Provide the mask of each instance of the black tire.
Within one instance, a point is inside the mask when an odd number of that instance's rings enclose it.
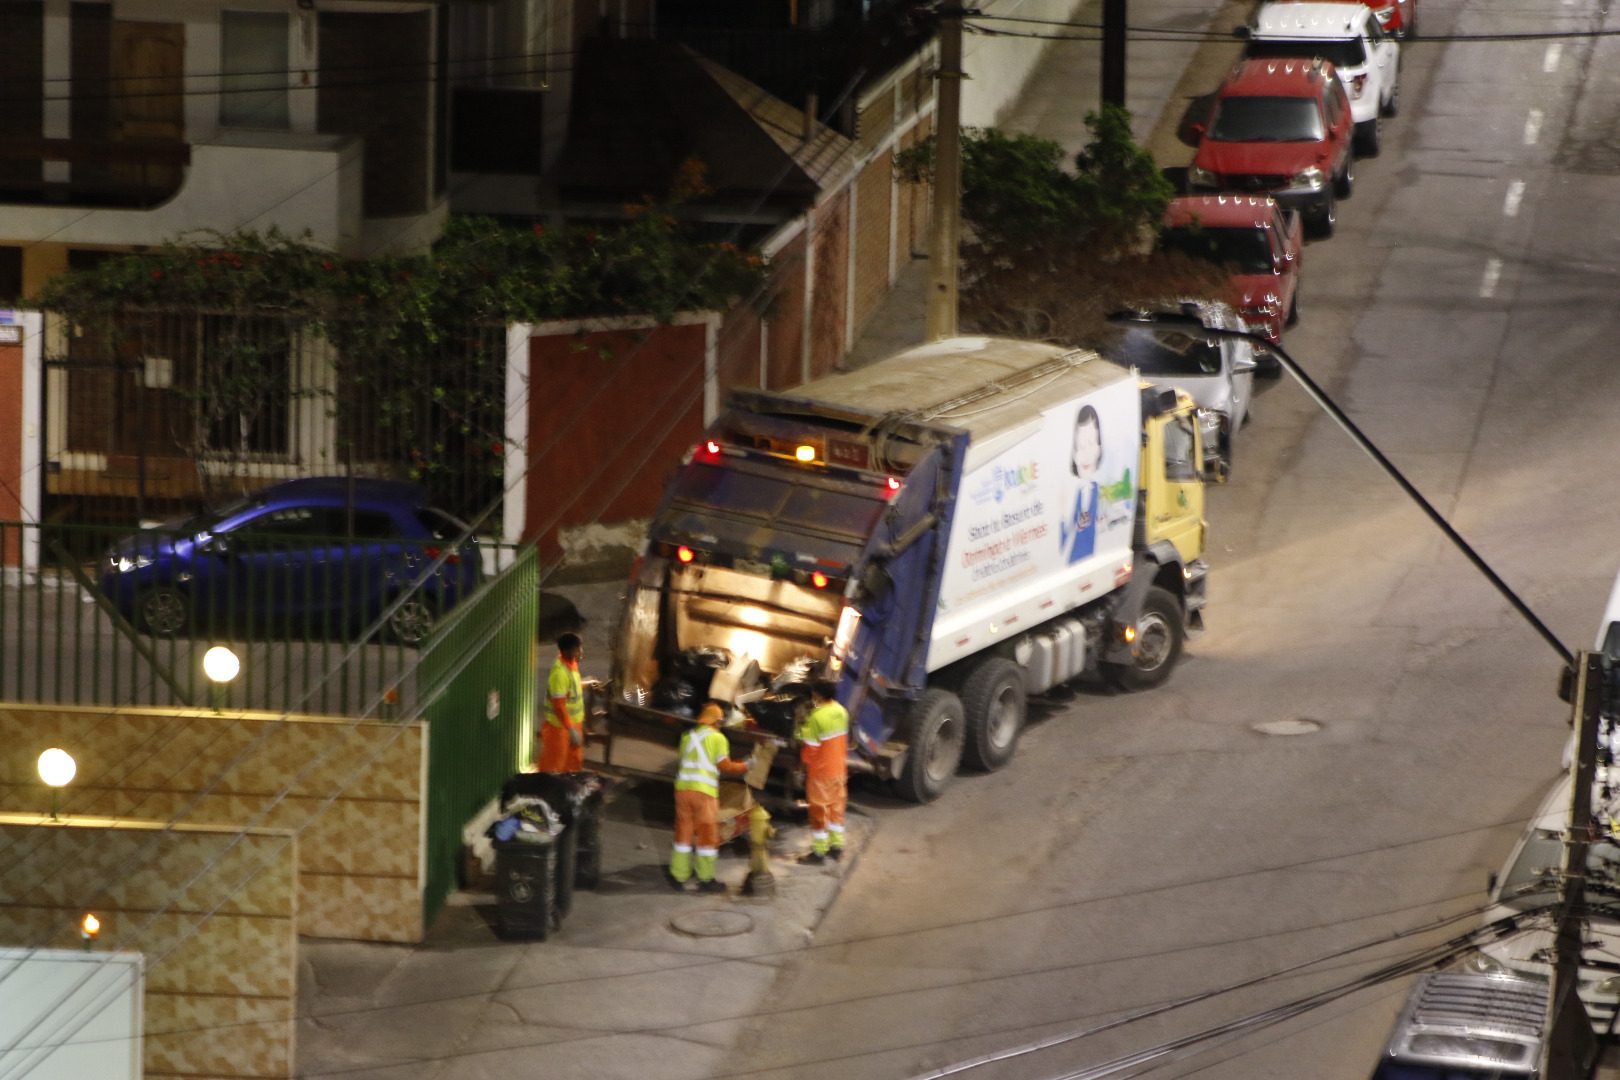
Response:
[[[1399,107],[1400,83],[1397,79],[1387,100],[1381,103],[1380,113],[1383,117],[1392,118],[1398,115]]]
[[[971,768],[985,772],[993,772],[1005,766],[1013,758],[1027,715],[1027,699],[1022,671],[1012,660],[999,656],[985,659],[972,670],[962,684],[961,701],[966,723],[966,738],[963,750],[963,762]]]
[[[1339,175],[1332,180],[1332,194],[1336,200],[1349,199],[1353,193],[1354,179],[1355,157],[1351,156],[1346,161],[1343,169]]]
[[[438,620],[438,609],[431,599],[423,596],[418,592],[406,598],[387,620],[387,632],[392,641],[408,646],[419,646],[429,637]]]
[[[1295,296],[1291,301],[1290,308],[1285,323],[1286,327],[1291,328],[1297,325],[1299,318],[1297,299],[1297,292]],[[1280,365],[1278,367],[1280,371]]]
[[[966,724],[960,699],[948,690],[932,687],[925,690],[913,704],[908,726],[909,745],[901,774],[895,781],[895,790],[900,797],[916,803],[927,803],[937,800],[953,778],[960,764]]]
[[[172,586],[161,585],[145,589],[137,594],[134,605],[134,623],[137,629],[154,637],[173,637],[185,631],[194,622],[190,598]]]
[[[1336,224],[1336,200],[1331,189],[1325,194],[1322,208],[1305,217],[1305,227],[1312,237],[1319,239],[1328,239],[1334,235]]]
[[[1147,591],[1136,625],[1136,638],[1132,646],[1137,658],[1134,663],[1108,665],[1109,678],[1123,689],[1133,691],[1158,686],[1167,680],[1181,654],[1184,636],[1183,616],[1181,606],[1176,597],[1162,587],[1152,586]]]
[[[1381,149],[1381,118],[1376,116],[1372,119],[1354,124],[1353,146],[1356,156],[1364,158],[1373,158],[1379,156]],[[1349,193],[1348,190],[1339,193],[1341,197],[1348,197]],[[1345,173],[1349,173],[1348,165]]]

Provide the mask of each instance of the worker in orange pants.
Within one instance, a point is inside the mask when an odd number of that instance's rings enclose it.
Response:
[[[836,684],[828,680],[816,680],[811,689],[812,707],[797,732],[801,746],[800,757],[806,768],[806,784],[813,844],[811,852],[801,858],[801,862],[819,864],[830,858],[841,859],[845,838],[844,815],[847,802],[847,748],[849,717],[844,707],[835,700]]]
[[[564,633],[556,639],[559,654],[550,671],[547,684],[548,712],[541,733],[541,753],[537,763],[538,771],[548,773],[576,772],[583,769],[584,702],[583,691],[578,669],[583,653],[582,639],[576,633]]]
[[[726,887],[715,880],[719,840],[718,814],[720,774],[739,775],[747,771],[747,763],[729,759],[729,742],[717,728],[724,716],[723,707],[712,700],[705,707],[696,725],[685,731],[680,743],[679,769],[675,786],[675,837],[667,874],[672,885],[679,890],[696,872],[698,892],[723,893]]]

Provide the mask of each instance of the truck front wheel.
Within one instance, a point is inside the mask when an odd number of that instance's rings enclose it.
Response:
[[[928,688],[913,704],[909,724],[909,745],[902,770],[895,782],[896,791],[901,797],[917,803],[931,803],[940,796],[953,778],[960,764],[963,749],[965,726],[962,704],[955,694],[940,688]]]
[[[961,699],[966,721],[966,739],[963,751],[964,760],[972,769],[987,772],[999,770],[1012,759],[1026,717],[1027,705],[1023,676],[1017,664],[1006,657],[988,657],[972,669],[961,687]]]
[[[1182,651],[1183,639],[1183,620],[1180,604],[1172,593],[1158,585],[1148,589],[1135,625],[1135,638],[1132,643],[1134,662],[1130,664],[1107,665],[1111,680],[1125,690],[1143,690],[1159,685],[1168,678]]]

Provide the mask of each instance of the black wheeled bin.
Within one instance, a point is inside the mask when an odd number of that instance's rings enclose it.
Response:
[[[493,845],[496,853],[496,901],[500,936],[509,939],[546,940],[560,917],[557,901],[558,890],[559,848],[553,837],[544,836],[533,840],[495,841]]]
[[[595,889],[601,877],[601,835],[604,801],[601,778],[591,771],[561,774],[531,773],[514,775],[503,786],[501,797],[503,810],[520,795],[542,798],[563,823],[564,831],[558,838],[558,908],[561,915],[570,909],[573,888]]]

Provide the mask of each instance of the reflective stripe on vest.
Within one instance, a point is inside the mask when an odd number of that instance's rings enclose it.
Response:
[[[700,790],[718,797],[719,773],[715,751],[709,744],[711,736],[725,740],[716,730],[706,727],[695,727],[687,731],[682,740],[680,765],[676,783],[678,791],[685,785],[691,785],[685,790]],[[727,754],[723,751],[718,756],[723,758]]]
[[[808,747],[819,747],[822,742],[848,734],[848,715],[846,710],[835,701],[814,708],[806,717],[800,733],[802,742]]]

